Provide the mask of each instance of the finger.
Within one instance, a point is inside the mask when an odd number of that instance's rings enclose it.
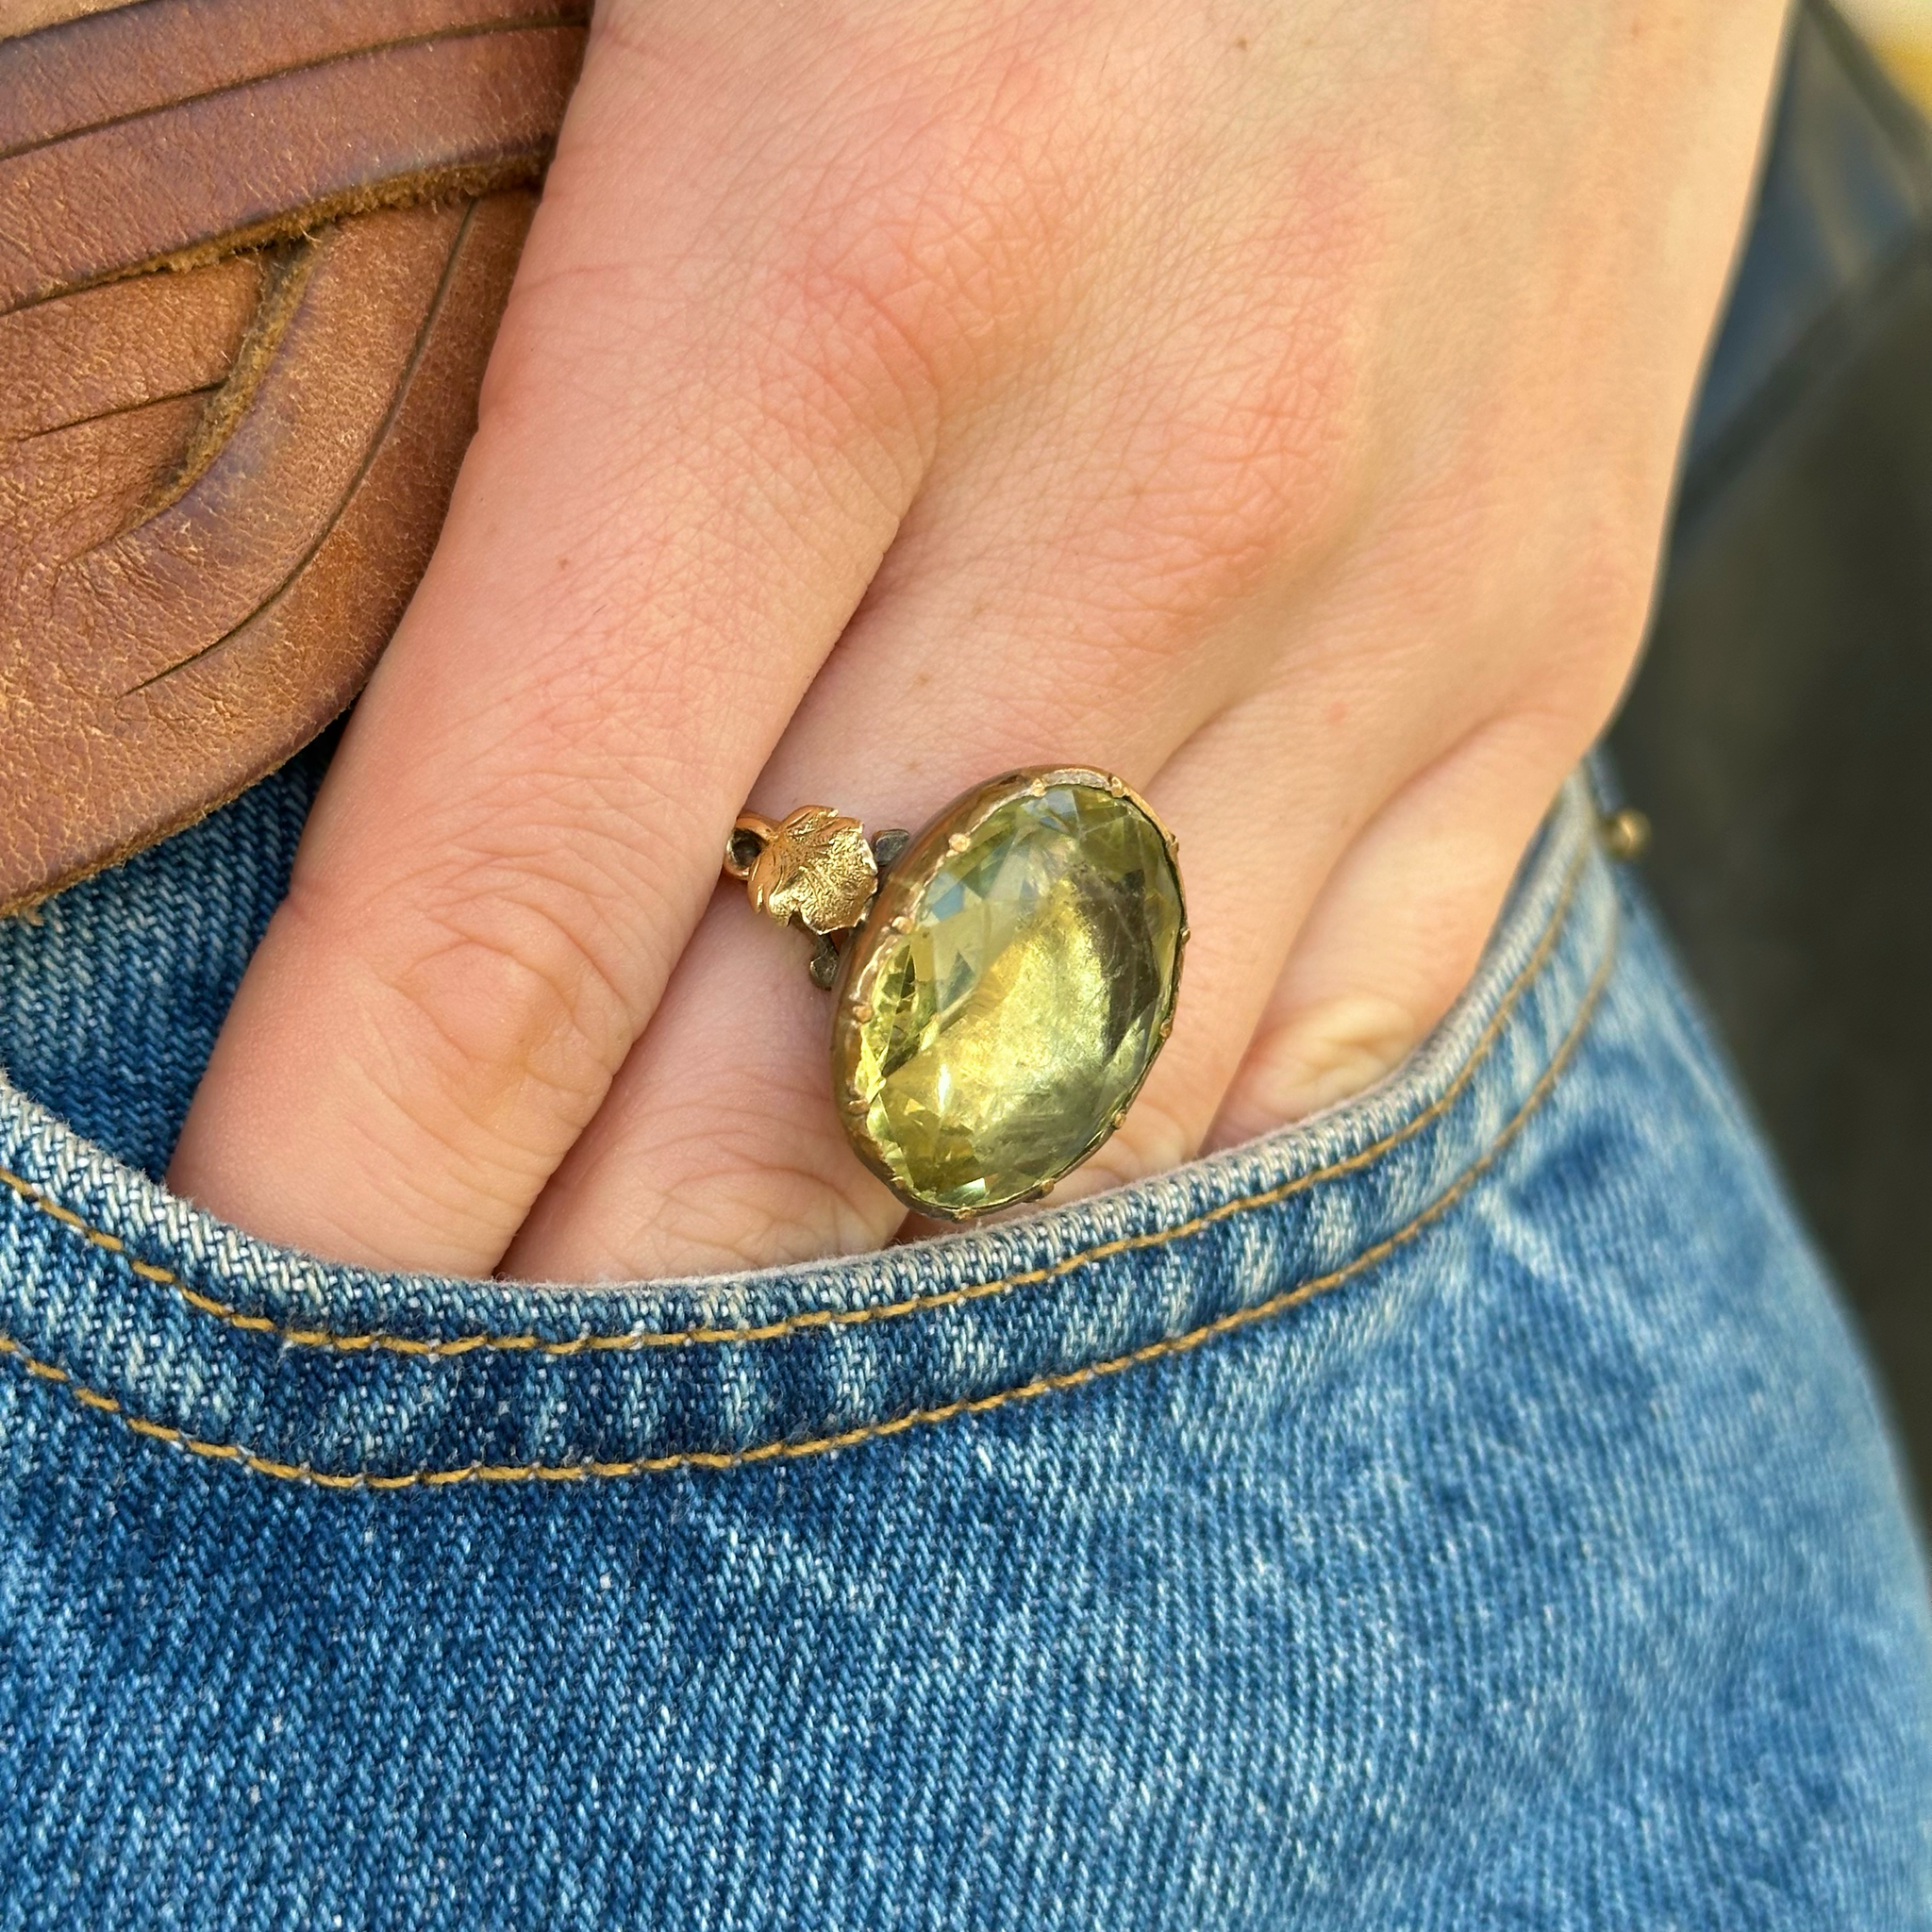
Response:
[[[1001,420],[937,463],[865,606],[802,706],[754,794],[763,810],[829,803],[877,825],[919,821],[988,774],[1025,763],[1095,762],[1144,789],[1181,836],[1192,933],[1176,1028],[1124,1125],[1065,1195],[1170,1165],[1192,1153],[1213,1121],[1305,915],[1331,865],[1391,795],[1508,700],[1517,637],[1551,629],[1552,611],[1470,584],[1466,518],[1451,511],[1390,519],[1396,537],[1338,548],[1347,490],[1318,475],[1279,398],[1307,389],[1308,371],[1243,358],[1218,363],[1183,334],[1173,373],[1141,367],[1131,411],[1081,415],[1048,395],[1022,410],[1029,434]],[[726,894],[714,906],[601,1114],[557,1174],[505,1261],[509,1273],[547,1280],[667,1274],[771,1263],[874,1245],[899,1225],[899,1207],[850,1151],[831,1103],[824,1008],[804,988],[798,947]],[[1247,425],[1249,442],[1229,442],[1226,425]],[[1107,395],[1090,367],[1086,394]]]
[[[1257,659],[1256,559],[1293,561],[1300,532],[1255,528],[1265,512],[1230,505],[1210,541],[1203,515],[1158,481],[1180,430],[1170,411],[1157,447],[1122,451],[1106,409],[1097,423],[1049,397],[1022,399],[941,452],[865,605],[820,675],[751,796],[778,814],[805,802],[830,803],[873,825],[915,825],[969,785],[1016,764],[1092,761],[1137,782],[1158,769],[1194,727],[1242,691]],[[877,1243],[898,1224],[902,1209],[857,1161],[830,1108],[824,1001],[806,984],[797,941],[753,919],[741,896],[722,898],[705,921],[597,1121],[576,1144],[505,1262],[511,1272],[555,1279],[670,1273],[774,1261]],[[1199,414],[1213,415],[1225,395],[1202,395]],[[1144,426],[1145,406],[1135,401],[1121,415]],[[1090,368],[1083,396],[1105,393]],[[1264,510],[1278,518],[1285,490]]]
[[[799,937],[754,912],[739,886],[720,891],[599,1116],[567,1158],[506,1258],[505,1271],[525,1278],[564,1280],[674,1274],[771,1263],[879,1246],[898,1225],[905,1208],[853,1154],[834,1108],[828,1057],[830,1005],[805,972],[808,956]],[[1012,764],[1064,762],[1065,711],[1053,698],[1029,708],[1009,675],[990,680],[1001,698],[954,709],[946,675],[929,664],[925,673],[939,699],[924,730],[904,728],[891,756],[878,761],[852,757],[875,711],[825,711],[799,727],[755,796],[774,808],[823,799],[853,811],[874,828],[908,820],[915,825],[970,784]],[[1138,722],[1108,715],[1102,700],[1078,755],[1140,777],[1161,762],[1159,741],[1174,726],[1155,706]],[[882,692],[904,687],[907,676],[882,675]]]
[[[1507,712],[1522,660],[1518,636],[1567,635],[1575,591],[1502,601],[1468,585],[1455,601],[1441,587],[1462,531],[1453,515],[1404,520],[1401,542],[1369,546],[1329,583],[1315,536],[1274,532],[1273,556],[1297,560],[1285,592],[1188,567],[1104,491],[1083,485],[1064,498],[1117,519],[1107,568],[1086,575],[1062,560],[1084,550],[1049,526],[1034,549],[999,541],[987,492],[965,492],[966,515],[936,476],[867,607],[806,701],[760,785],[758,803],[774,811],[809,800],[850,807],[874,825],[929,810],[987,773],[1022,763],[1092,760],[1143,787],[1181,836],[1193,936],[1174,1033],[1120,1133],[1060,1191],[1063,1198],[1171,1165],[1196,1151],[1217,1117],[1300,927],[1330,870],[1392,796],[1487,719]],[[601,1116],[553,1182],[506,1261],[511,1273],[553,1280],[756,1265],[874,1245],[898,1225],[898,1206],[851,1154],[831,1104],[824,1008],[805,988],[797,948],[728,894],[719,899]],[[1457,886],[1463,943],[1424,954],[1429,985],[1403,991],[1408,1025],[1422,1024],[1448,1002],[1488,924],[1514,855],[1510,829]],[[1533,765],[1515,849],[1577,743]],[[1634,640],[1641,592],[1591,621]],[[1274,682],[1250,695],[1220,667],[1271,663]],[[1273,627],[1296,644],[1257,651],[1256,630]],[[1608,680],[1575,708],[1609,703]],[[1080,640],[1098,631],[1108,641],[1089,658]],[[1559,561],[1574,553],[1559,528],[1551,544]],[[946,646],[974,635],[972,654]]]
[[[525,1278],[563,1280],[692,1273],[875,1247],[901,1224],[905,1209],[852,1152],[832,1101],[826,998],[808,983],[799,939],[757,917],[739,890],[720,893],[600,1116],[566,1161],[506,1258],[505,1271]],[[1040,711],[1027,706],[1024,678],[1015,670],[956,711],[941,702],[933,717],[955,726],[906,734],[897,789],[924,808],[1003,766],[1091,758],[1141,784],[1180,840],[1192,933],[1175,1030],[1121,1135],[1135,1173],[1186,1157],[1207,1130],[1263,1008],[1306,903],[1357,821],[1365,759],[1335,758],[1328,707],[1279,700],[1238,706],[1196,733],[1182,704],[1112,708],[1102,695],[1090,726],[1072,724],[1050,683]],[[894,791],[823,717],[808,738],[803,722],[774,764],[790,774],[770,804],[858,794],[874,825],[883,815],[863,800]],[[1191,737],[1179,757],[1161,759],[1158,744],[1173,731]],[[928,660],[926,669],[942,699],[952,694],[947,673]],[[904,677],[879,676],[883,690],[903,688]]]
[[[238,996],[170,1171],[173,1185],[259,1234],[350,1260],[459,1272],[491,1267],[560,1158],[596,1109],[710,895],[724,833],[811,677],[853,610],[914,492],[930,445],[944,357],[893,311],[907,251],[930,248],[952,206],[914,194],[893,226],[877,204],[824,211],[825,178],[782,150],[741,152],[751,104],[797,66],[780,39],[746,34],[703,89],[643,56],[588,61],[492,362],[482,418],[435,560],[350,729],[304,842],[291,888]]]
[[[1244,1141],[1364,1091],[1397,1067],[1441,1020],[1472,975],[1524,851],[1579,747],[1553,734],[1545,722],[1507,719],[1491,724],[1404,786],[1341,855],[1311,908],[1202,1144],[1213,1149]]]
[[[1179,280],[1208,291],[1196,307],[1109,284],[1089,308],[1067,315],[1048,356],[940,445],[872,591],[774,753],[750,801],[770,811],[823,801],[878,825],[914,825],[967,786],[1018,763],[1092,761],[1138,783],[1156,772],[1196,725],[1237,700],[1272,661],[1287,606],[1336,541],[1345,491],[1329,423],[1347,374],[1332,312],[1302,312],[1318,283],[1291,249],[1261,250],[1265,324],[1234,322],[1211,276]],[[741,901],[708,917],[598,1120],[561,1168],[505,1263],[511,1272],[558,1279],[757,1264],[876,1242],[896,1225],[900,1211],[847,1149],[826,1094],[823,1004],[801,998],[797,947],[752,924]],[[1195,228],[1226,246],[1227,213]]]

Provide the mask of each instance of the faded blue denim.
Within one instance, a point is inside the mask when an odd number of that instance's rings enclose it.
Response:
[[[1932,1925],[1932,1627],[1894,1460],[1847,1328],[1630,880],[1601,855],[1593,806],[1574,785],[1530,858],[1474,987],[1419,1057],[1381,1091],[1313,1123],[1148,1184],[999,1228],[830,1267],[583,1292],[376,1275],[271,1250],[171,1199],[153,1180],[291,852],[312,778],[301,765],[158,851],[0,931],[0,1927],[887,1928],[1905,1928]]]

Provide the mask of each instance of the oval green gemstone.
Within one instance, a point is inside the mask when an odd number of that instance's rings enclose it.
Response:
[[[1108,1134],[1159,1053],[1174,1005],[1185,932],[1181,883],[1164,832],[1139,804],[1099,783],[1052,782],[1035,796],[1021,774],[1015,791],[962,833],[950,829],[983,807],[985,794],[974,794],[925,830],[893,873],[915,885],[884,894],[861,938],[850,983],[865,987],[835,1028],[835,1074],[854,1143],[911,1204],[952,1217],[985,1211],[1038,1192],[1084,1159]]]

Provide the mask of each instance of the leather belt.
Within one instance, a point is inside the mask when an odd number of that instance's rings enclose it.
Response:
[[[0,0],[0,913],[20,908],[192,822],[289,758],[349,703],[374,666],[428,558],[473,424],[483,368],[583,48],[589,0],[533,8],[499,0],[152,0],[100,13],[75,0]],[[20,21],[74,16],[22,33]]]

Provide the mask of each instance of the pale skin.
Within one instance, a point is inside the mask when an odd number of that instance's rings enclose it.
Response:
[[[832,1108],[824,1008],[797,938],[755,914],[718,865],[735,814],[826,802],[877,825],[916,824],[969,784],[1022,763],[1097,764],[1143,791],[1180,837],[1193,933],[1175,1032],[1121,1132],[1056,1198],[1134,1178],[1290,1122],[1373,1083],[1427,1033],[1469,977],[1521,854],[1557,787],[1608,717],[1641,640],[1682,429],[1747,204],[1783,19],[1765,0],[852,0],[766,6],[606,0],[489,373],[479,424],[434,562],[346,734],[303,842],[291,890],[243,982],[175,1154],[170,1183],[225,1219],[288,1246],[374,1266],[567,1281],[715,1272],[872,1249],[908,1231],[903,1208],[851,1154]]]

